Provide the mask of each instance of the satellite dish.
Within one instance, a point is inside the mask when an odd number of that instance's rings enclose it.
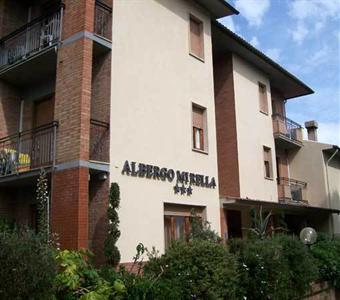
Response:
[[[315,230],[311,227],[306,227],[302,229],[300,233],[300,238],[301,242],[305,244],[306,245],[311,245],[315,243],[317,238],[317,234]]]

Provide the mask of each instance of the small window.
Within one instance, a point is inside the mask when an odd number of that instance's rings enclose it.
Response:
[[[164,204],[164,218],[165,250],[169,247],[173,241],[178,240],[188,241],[190,236],[192,219],[192,210],[194,210],[198,218],[199,218],[203,221],[202,217],[203,211],[203,207],[169,204]]]
[[[204,151],[208,150],[207,149],[207,145],[206,141],[207,137],[206,132],[206,109],[195,105],[192,106],[193,134],[193,149]]]
[[[201,21],[197,18],[191,15],[190,16],[190,54],[191,54],[203,60],[204,58],[204,43],[203,26],[203,22]]]
[[[266,114],[268,114],[268,107],[267,92],[266,85],[259,83],[259,95],[260,111]]]
[[[271,179],[273,178],[272,163],[272,158],[271,149],[267,147],[264,146],[263,148],[264,162],[264,170],[265,178]]]
[[[191,225],[190,217],[188,216],[164,216],[164,220],[165,240],[165,248],[167,249],[171,244],[174,240],[180,240],[187,241],[189,237]]]

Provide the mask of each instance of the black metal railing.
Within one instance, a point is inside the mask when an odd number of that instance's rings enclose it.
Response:
[[[3,176],[14,174],[42,167],[51,166],[55,166],[56,133],[56,130],[58,125],[57,121],[38,127],[31,130],[23,131],[13,135],[6,137],[0,139],[0,177]]]
[[[17,62],[19,62],[32,56],[46,49],[55,45],[60,42],[63,10],[63,6],[60,6],[57,10],[50,14],[38,18],[28,23],[0,40],[0,71]]]
[[[279,179],[278,177],[278,185],[285,185],[290,187],[290,197],[288,197],[288,200],[291,200],[299,202],[304,201],[302,202],[307,202],[305,198],[305,192],[307,187],[307,183],[305,182],[289,178],[284,177],[280,177]]]
[[[110,134],[109,130],[110,126],[109,123],[94,119],[90,119],[90,160],[96,161],[109,162],[109,142],[110,138],[109,134]]]
[[[275,129],[274,133],[276,133],[284,135],[290,139],[295,140],[300,140],[299,131],[301,131],[303,127],[299,124],[290,119],[279,114],[275,114],[271,117],[273,117],[273,122],[277,122],[274,126]]]
[[[100,1],[96,1],[95,6],[95,12],[94,29],[94,33],[103,37],[109,40],[111,40],[112,30],[112,8]]]

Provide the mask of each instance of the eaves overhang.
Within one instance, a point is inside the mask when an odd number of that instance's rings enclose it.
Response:
[[[334,154],[336,158],[340,159],[340,147],[336,145],[333,145],[332,147],[324,149],[322,151],[329,154],[329,155],[333,155]]]
[[[312,89],[295,76],[281,66],[277,63],[233,32],[217,21],[212,21],[212,40],[214,56],[219,56],[229,52],[236,54],[253,65],[267,75],[270,80],[271,86],[279,90],[285,99],[289,99],[307,95],[314,93]]]
[[[216,19],[232,15],[236,15],[240,13],[231,5],[224,0],[195,0],[199,5],[203,7]]]
[[[284,203],[282,202],[272,202],[260,200],[251,199],[247,198],[234,198],[224,197],[220,198],[221,203],[224,208],[236,207],[243,208],[241,207],[248,208],[254,208],[262,206],[265,209],[284,211],[292,211],[304,213],[314,213],[323,212],[327,213],[340,214],[340,209],[327,208],[323,207],[318,207],[310,205],[303,201],[299,202]]]

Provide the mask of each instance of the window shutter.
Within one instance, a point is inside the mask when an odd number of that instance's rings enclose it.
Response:
[[[204,119],[203,117],[204,113],[203,109],[198,108],[200,107],[195,107],[194,105],[193,110],[193,127],[200,128],[198,129],[203,129],[204,125]]]
[[[190,17],[190,49],[191,53],[199,57],[203,58],[203,31],[202,33],[203,26],[202,22],[192,17]]]

